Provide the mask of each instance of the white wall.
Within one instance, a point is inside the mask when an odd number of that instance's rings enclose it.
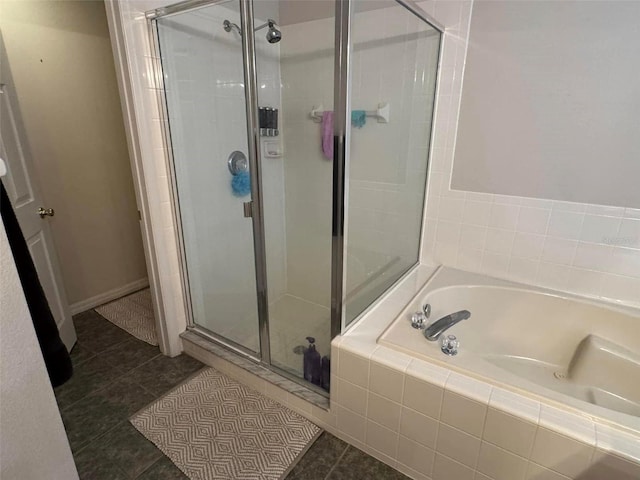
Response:
[[[51,1],[28,1],[0,1],[0,23],[38,183],[46,206],[55,209],[55,216],[46,220],[51,226],[69,302],[73,305],[91,304],[92,299],[100,298],[133,284],[133,288],[144,286],[147,275],[129,158],[116,81],[113,58],[103,2]]]
[[[455,189],[623,207],[640,208],[640,190],[636,184],[640,174],[640,142],[636,128],[640,94],[637,85],[640,61],[637,51],[640,35],[637,26],[640,10],[639,2],[565,0],[561,2],[477,1],[473,12],[452,184]]]
[[[18,276],[4,227],[2,225],[0,233],[0,433],[0,479],[36,479],[69,480],[78,478],[72,455],[30,316]]]
[[[445,40],[442,74],[436,111],[434,146],[430,168],[427,218],[422,259],[467,270],[592,297],[637,304],[640,290],[640,209],[603,206],[454,190],[450,188],[466,47],[466,38],[447,35]]]

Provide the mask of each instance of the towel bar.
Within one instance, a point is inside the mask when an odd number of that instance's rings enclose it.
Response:
[[[378,123],[389,123],[390,109],[390,105],[387,103],[380,103],[376,110],[369,111],[365,111],[367,117],[372,117],[377,118]],[[322,105],[316,107],[314,106],[311,111],[310,116],[314,121],[319,122],[322,120],[322,116],[324,109]]]

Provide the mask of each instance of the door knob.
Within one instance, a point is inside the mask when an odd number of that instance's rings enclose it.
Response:
[[[37,212],[40,217],[43,218],[46,216],[54,216],[55,213],[53,209],[51,208],[49,208],[39,207]]]

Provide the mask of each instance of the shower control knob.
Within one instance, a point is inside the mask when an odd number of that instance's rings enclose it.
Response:
[[[411,326],[416,329],[424,329],[426,326],[427,320],[427,316],[421,311],[414,313],[411,318]]]

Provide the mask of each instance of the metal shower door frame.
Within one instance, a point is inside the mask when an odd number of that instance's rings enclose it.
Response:
[[[257,67],[254,27],[253,0],[238,0],[240,7],[241,31],[251,33],[242,37],[248,153],[251,175],[251,204],[253,232],[260,347],[260,356],[256,356],[241,345],[199,326],[194,323],[183,236],[180,227],[176,235],[180,253],[180,271],[187,313],[188,328],[196,333],[297,382],[312,388],[307,382],[271,364],[269,325],[268,287],[263,203],[261,155],[258,112]],[[331,338],[341,334],[346,329],[344,312],[345,298],[344,288],[346,277],[345,253],[347,234],[346,229],[350,135],[351,73],[351,33],[354,0],[335,0],[334,100],[334,144],[332,202],[331,279]],[[154,62],[154,71],[159,91],[164,92],[162,65],[159,59],[159,44],[157,34],[157,18],[185,12],[207,6],[226,3],[232,0],[188,0],[147,12],[146,16],[149,26],[150,44],[158,58]],[[173,203],[177,218],[181,218],[176,183],[166,101],[162,97],[160,108],[164,121],[164,138],[167,154],[167,168],[170,173]],[[393,0],[442,33],[445,28],[411,0]]]
[[[251,191],[252,195],[251,208],[253,227],[254,253],[258,311],[260,354],[262,363],[272,366],[270,348],[269,321],[268,287],[264,219],[262,185],[261,149],[259,131],[259,114],[257,80],[257,64],[255,44],[253,5],[253,0],[240,0],[240,13],[241,29],[245,34],[241,35],[243,55],[245,87],[245,96],[249,166],[251,174]]]
[[[334,106],[334,140],[332,216],[331,315],[331,338],[341,334],[357,322],[353,321],[347,326],[345,313],[346,295],[345,289],[347,265],[345,253],[348,235],[348,210],[344,207],[348,205],[349,193],[349,178],[351,119],[350,111],[351,101],[351,79],[352,27],[354,12],[353,5],[355,0],[336,0],[335,25]],[[441,33],[445,33],[445,27],[426,12],[412,0],[392,0]],[[397,280],[387,291],[404,278],[418,265],[416,264]],[[355,319],[360,318],[378,302],[374,301]],[[440,64],[443,43],[441,40],[439,53],[438,74],[440,74]],[[421,238],[423,235],[424,221],[421,230]]]
[[[335,23],[334,78],[334,145],[332,203],[331,282],[331,305],[330,330],[332,339],[343,331],[344,323],[344,299],[345,267],[344,263],[345,235],[345,204],[347,184],[346,177],[349,148],[350,117],[348,107],[350,103],[350,69],[352,0],[336,0]],[[240,0],[241,30],[252,34],[242,36],[245,79],[246,113],[249,148],[249,164],[255,175],[252,185],[254,240],[259,319],[259,333],[262,361],[270,365],[269,309],[268,302],[265,236],[263,210],[261,159],[259,130],[257,77],[253,6],[253,0]]]
[[[187,315],[188,329],[247,358],[281,374],[290,379],[307,386],[324,395],[326,393],[276,366],[271,364],[269,323],[268,288],[263,204],[261,155],[259,131],[257,76],[257,64],[254,29],[253,0],[238,0],[240,7],[240,16],[241,30],[252,34],[242,36],[243,68],[244,72],[248,154],[251,177],[251,212],[253,231],[254,252],[260,347],[259,356],[227,338],[199,326],[194,321],[185,250],[185,242],[181,228],[175,233],[180,252],[180,271]],[[186,0],[186,1],[149,11],[145,14],[149,27],[149,43],[155,54],[153,65],[158,90],[163,93],[165,89],[160,53],[156,19],[163,17],[178,14],[208,6],[226,3],[232,0]],[[180,205],[177,189],[166,99],[161,92],[159,96],[159,109],[164,120],[163,134],[167,155],[167,167],[171,177],[172,202],[176,217],[180,219]]]
[[[350,116],[347,112],[351,102],[351,84],[350,80],[351,70],[350,62],[351,52],[351,21],[353,6],[352,0],[335,0],[335,38],[334,61],[334,145],[332,199],[332,241],[331,264],[331,338],[341,334],[345,327],[344,309],[345,299],[344,286],[346,282],[346,265],[345,261],[346,235],[345,227],[347,214],[345,207],[348,196],[348,168],[350,137]]]
[[[178,193],[167,102],[166,97],[157,22],[159,18],[183,13],[205,7],[225,4],[235,0],[187,0],[178,3],[146,12],[145,16],[147,20],[149,44],[154,55],[151,60],[154,78],[158,92],[158,107],[163,122],[162,129],[166,155],[166,166],[170,179],[172,205],[176,219],[180,224],[181,214],[180,199]],[[257,305],[259,318],[265,318],[264,322],[259,321],[260,352],[255,352],[232,340],[195,323],[192,303],[184,236],[180,225],[175,233],[179,252],[179,266],[187,323],[187,329],[252,361],[272,368],[270,364],[270,357],[267,310],[267,317],[261,315],[261,304],[266,305],[266,269],[262,273],[261,289],[264,297],[260,299],[260,291],[256,288]],[[256,285],[258,285],[259,265],[266,265],[264,251],[262,213],[261,178],[252,181],[252,199],[251,203],[254,244],[254,254]],[[260,166],[250,162],[259,157],[259,142],[257,142],[257,155],[250,153],[256,150],[251,143],[249,116],[247,117],[248,129],[247,143],[250,156],[249,160],[252,172],[259,172]],[[246,55],[243,34],[243,66],[245,84],[247,77],[245,62]],[[261,244],[263,254],[259,262],[256,254],[256,243]],[[245,101],[247,112],[249,111],[248,98],[245,92]],[[263,342],[266,342],[266,356],[262,354],[264,350]],[[247,0],[238,0],[240,5]],[[258,202],[253,203],[255,198],[259,198]]]

